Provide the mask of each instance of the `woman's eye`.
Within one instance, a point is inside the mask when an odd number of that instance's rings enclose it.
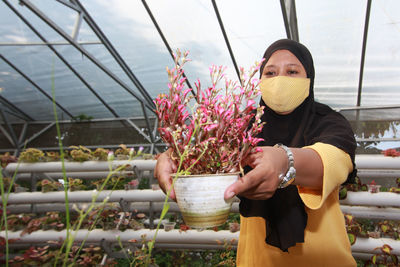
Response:
[[[290,75],[295,75],[299,73],[298,71],[294,70],[289,70],[287,73]]]
[[[271,71],[268,71],[264,73],[264,76],[271,76],[275,75],[275,72]]]

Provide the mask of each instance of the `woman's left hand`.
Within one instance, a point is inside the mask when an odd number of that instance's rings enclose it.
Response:
[[[249,155],[242,163],[243,166],[249,165],[253,169],[244,176],[239,178],[238,181],[228,187],[225,192],[224,199],[229,199],[236,195],[240,195],[249,199],[267,199],[273,196],[279,184],[278,176],[287,171],[288,161],[286,154],[281,148],[271,147],[265,146],[267,147],[259,147],[261,151]]]

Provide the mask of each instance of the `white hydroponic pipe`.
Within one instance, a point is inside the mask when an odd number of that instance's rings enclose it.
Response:
[[[352,205],[369,206],[373,206],[400,207],[400,194],[388,192],[373,193],[367,192],[347,192],[347,198],[340,200],[340,204],[345,205]]]
[[[191,244],[218,245],[225,240],[229,241],[234,240],[233,244],[236,244],[239,236],[239,232],[233,233],[229,231],[225,230],[218,231],[208,230],[199,231],[195,230],[180,231],[176,229],[169,231],[165,231],[162,229],[158,232],[155,243]],[[105,231],[98,229],[92,231],[82,230],[77,231],[75,241],[78,242],[85,240],[90,243],[98,243],[103,240],[107,242],[117,242],[117,237],[120,237],[121,242],[125,243],[134,241],[135,239],[139,245],[144,235],[147,240],[152,240],[155,230],[144,229],[138,230],[126,230],[122,232],[117,230],[111,230]],[[22,231],[8,232],[8,239],[18,239],[13,243],[39,243],[46,242],[50,240],[64,240],[66,235],[66,230],[58,231],[51,230],[45,231],[40,230],[21,236]],[[0,236],[5,236],[5,231],[0,232]]]
[[[66,172],[66,177],[70,178],[91,179],[95,179],[106,178],[109,174],[109,172]],[[44,174],[49,177],[53,179],[62,179],[63,177],[63,173],[59,172],[45,172]],[[18,173],[16,177],[21,180],[30,180],[31,178],[31,173]],[[121,172],[116,173],[112,176],[117,176],[121,175],[128,176],[133,176],[135,172],[131,171],[123,171]],[[40,177],[40,173],[38,178],[47,178],[44,176],[45,177]]]
[[[340,200],[340,204],[347,205],[374,206],[400,207],[400,194],[385,192],[376,193],[362,192],[347,192],[347,196],[346,199]],[[117,190],[113,191],[107,190],[100,192],[96,200],[97,202],[101,202],[107,197],[109,197],[109,202],[117,202],[122,199],[128,202],[141,202],[146,201],[161,202],[165,200],[165,194],[160,190],[144,189],[146,190]],[[57,192],[49,192],[47,193],[35,192],[13,193],[9,195],[8,204],[21,204],[44,203],[65,203],[65,196],[63,191]],[[68,197],[70,202],[90,202],[95,195],[95,191],[76,191],[74,192],[69,192]]]
[[[94,197],[96,202],[102,202],[106,198],[108,198],[108,202],[119,202],[121,199],[128,202],[156,201],[160,202],[165,200],[165,194],[160,190],[155,190],[148,189],[144,190],[114,190],[116,191],[106,190],[99,192],[95,190],[91,191],[80,191],[68,192],[68,199],[70,203],[79,202],[91,202]],[[64,191],[59,191],[57,192],[49,192],[45,193],[39,192],[33,192],[13,193],[9,195],[8,204],[22,204],[45,203],[65,203],[65,198]],[[97,192],[98,194],[96,199]]]
[[[358,169],[400,169],[400,157],[387,157],[383,155],[371,155],[361,154],[355,156],[355,162]]]
[[[209,246],[212,245],[216,246],[224,243],[224,241],[232,242],[233,245],[237,245],[237,241],[239,237],[239,232],[232,233],[226,230],[217,231],[208,230],[200,231],[194,230],[180,231],[175,229],[167,232],[163,230],[159,230],[156,240],[156,244],[168,246],[167,244],[174,244],[185,245],[189,247],[194,244],[199,248],[203,245]],[[92,231],[80,230],[77,232],[75,242],[81,242],[84,240],[89,243],[99,243],[103,240],[112,243],[117,242],[117,237],[120,237],[121,242],[125,243],[134,241],[140,246],[143,235],[147,240],[151,240],[156,230],[143,229],[141,230],[127,230],[122,232],[115,230],[105,231],[98,229]],[[40,230],[21,236],[21,231],[12,232],[8,232],[8,239],[15,239],[15,244],[28,243],[44,243],[53,240],[55,241],[64,240],[66,233],[66,229],[60,232],[51,230],[45,231]],[[382,247],[385,243],[393,249],[391,253],[395,255],[400,255],[400,241],[388,238],[381,238],[377,239],[371,238],[363,238],[357,237],[355,244],[351,248],[354,253],[376,253],[375,248]],[[1,231],[0,236],[5,236],[5,232]]]
[[[33,206],[33,208],[31,204],[15,204],[7,206],[7,210],[13,214],[34,212],[41,213],[52,211],[56,211],[60,212],[65,211],[65,204],[58,203],[48,204],[42,203]],[[150,208],[150,202],[133,202],[128,204],[129,206],[128,210],[130,211],[145,212],[149,212]],[[152,208],[154,212],[161,212],[163,208],[163,202],[152,202]],[[168,201],[170,206],[168,212],[180,212],[179,208],[176,202]],[[74,204],[79,209],[81,209],[89,206],[91,203],[76,203],[68,205],[71,211]],[[231,212],[239,212],[239,203],[233,203],[232,205]],[[103,205],[100,203],[96,203],[96,205]],[[111,202],[117,205],[119,203]]]
[[[384,169],[400,170],[400,157],[386,157],[382,155],[362,155],[356,155],[355,160],[358,169],[375,169],[379,170]],[[103,171],[107,172],[109,169],[109,162],[105,161],[88,161],[80,163],[81,162],[73,162],[65,161],[65,168],[67,172],[94,171]],[[28,172],[62,172],[61,162],[39,162],[37,163],[20,163],[17,171],[21,173]],[[131,166],[136,166],[140,170],[153,170],[157,161],[153,160],[116,160],[112,162],[112,167],[115,168],[121,165],[127,164]],[[16,169],[19,163],[10,163],[5,169],[7,173],[13,173]]]
[[[400,208],[380,207],[357,206],[340,205],[341,209],[343,213],[351,214],[357,218],[375,219],[388,220],[400,220]]]
[[[80,172],[85,171],[89,172],[94,171],[108,172],[110,165],[114,169],[120,166],[125,165],[130,165],[125,170],[133,170],[133,167],[136,166],[137,170],[142,171],[149,170],[149,171],[154,169],[156,162],[155,160],[116,160],[111,162],[105,161],[96,161],[74,162],[64,161],[65,170],[68,172]],[[17,163],[12,163],[8,164],[5,170],[8,174],[13,174],[18,167],[18,173],[45,172],[62,172],[62,165],[60,161],[58,162],[48,162],[26,163]]]
[[[380,207],[355,206],[341,205],[342,212],[353,215],[357,218],[377,219],[386,220],[400,220],[400,208]],[[7,206],[7,210],[13,214],[36,212],[37,213],[44,213],[50,211],[56,211],[61,212],[65,211],[65,204],[59,203],[48,204],[43,203],[33,206],[30,204],[13,204]],[[150,211],[150,202],[133,202],[129,204],[128,209],[130,211],[144,212],[145,213]],[[163,202],[153,202],[152,205],[153,212],[160,212],[163,208]],[[180,212],[177,203],[170,201],[169,212]],[[231,212],[239,213],[239,203],[236,202],[232,204]],[[77,208],[81,209],[91,204],[89,203],[76,203]],[[69,204],[70,209],[71,211],[74,204]],[[101,205],[99,202],[95,205]],[[111,202],[117,205],[118,203]]]
[[[380,251],[375,250],[375,248],[381,247],[386,244],[390,246],[393,250],[390,252],[395,255],[400,255],[400,241],[389,238],[365,238],[357,237],[355,243],[351,248],[353,252],[367,253],[374,254]]]
[[[394,170],[396,169],[380,169],[382,170],[376,169],[358,169],[357,172],[357,176],[362,179],[364,178],[381,179],[391,179],[400,177],[400,169]]]

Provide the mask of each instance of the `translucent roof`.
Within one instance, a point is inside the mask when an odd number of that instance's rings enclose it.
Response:
[[[201,0],[195,1],[173,0],[164,1],[78,0],[5,0],[0,3],[0,101],[3,119],[9,122],[32,121],[54,121],[52,96],[54,90],[58,119],[68,120],[77,116],[84,116],[96,119],[120,117],[135,117],[154,116],[152,99],[166,90],[167,78],[165,67],[174,65],[170,52],[178,49],[189,50],[192,61],[188,63],[185,72],[191,85],[199,78],[204,84],[208,79],[208,67],[213,64],[227,66],[230,78],[237,78],[235,64],[247,68],[261,58],[267,46],[277,39],[288,38],[297,39],[308,47],[313,55],[316,69],[315,96],[317,100],[338,109],[378,107],[392,107],[377,112],[365,111],[360,114],[363,119],[378,119],[399,120],[400,90],[400,0],[369,1],[361,0],[346,1],[293,0],[273,1],[249,0]],[[349,118],[355,118],[355,111],[348,111]]]
[[[51,98],[52,90],[52,78],[54,78],[55,99],[59,105],[59,115],[63,118],[84,114],[95,118],[126,117],[136,116],[143,113],[140,102],[134,95],[145,101],[146,99],[135,84],[113,57],[102,39],[97,36],[87,21],[88,16],[96,24],[150,98],[165,91],[167,78],[164,67],[173,65],[171,56],[154,23],[156,22],[171,49],[189,50],[192,61],[187,65],[186,72],[189,82],[208,80],[208,67],[212,64],[228,66],[228,75],[236,79],[236,72],[216,14],[217,9],[237,66],[248,67],[261,57],[267,46],[275,40],[287,37],[284,18],[280,1],[239,0],[197,1],[170,0],[166,1],[121,1],[87,0],[77,4],[77,1],[57,1],[51,0],[19,1],[5,1],[0,4],[0,54],[0,82],[2,103],[10,114],[19,115],[15,108],[26,114],[33,120],[54,120]],[[297,22],[288,26],[297,26],[299,40],[310,49],[314,57],[316,70],[315,95],[317,100],[337,108],[357,106],[364,31],[368,2],[363,0],[349,1],[345,0],[331,1],[304,0],[295,2]],[[398,45],[400,41],[400,1],[375,1],[371,4],[363,74],[360,106],[400,105],[400,50]],[[86,51],[90,57],[72,45],[57,29],[59,29]],[[107,72],[92,61],[91,56],[106,68]],[[52,49],[47,46],[44,42],[52,43]],[[295,1],[286,1],[287,7]],[[147,103],[151,115],[151,103]],[[80,11],[80,4],[86,13]],[[15,106],[6,105],[6,101]],[[79,20],[80,13],[83,19]]]

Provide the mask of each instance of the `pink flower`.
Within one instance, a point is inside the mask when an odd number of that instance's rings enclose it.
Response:
[[[191,174],[202,173],[228,172],[232,170],[237,170],[242,159],[250,153],[261,139],[255,137],[262,129],[262,124],[257,123],[262,114],[263,108],[257,108],[254,99],[259,93],[258,86],[258,79],[254,78],[258,65],[246,74],[244,68],[240,68],[241,74],[241,87],[237,83],[225,78],[225,67],[212,65],[209,69],[211,77],[211,86],[202,90],[200,79],[195,82],[197,104],[193,107],[188,107],[192,96],[188,93],[193,89],[185,88],[182,66],[188,61],[186,52],[182,59],[182,53],[177,54],[175,67],[171,70],[167,67],[169,96],[160,94],[155,100],[156,110],[159,121],[159,131],[161,137],[167,145],[173,149],[174,158],[186,151],[187,156],[182,163],[182,169],[190,168]],[[217,83],[224,81],[225,88],[220,88]],[[248,125],[254,116],[256,123]],[[252,111],[257,109],[256,114]],[[247,103],[244,108],[243,103]]]

